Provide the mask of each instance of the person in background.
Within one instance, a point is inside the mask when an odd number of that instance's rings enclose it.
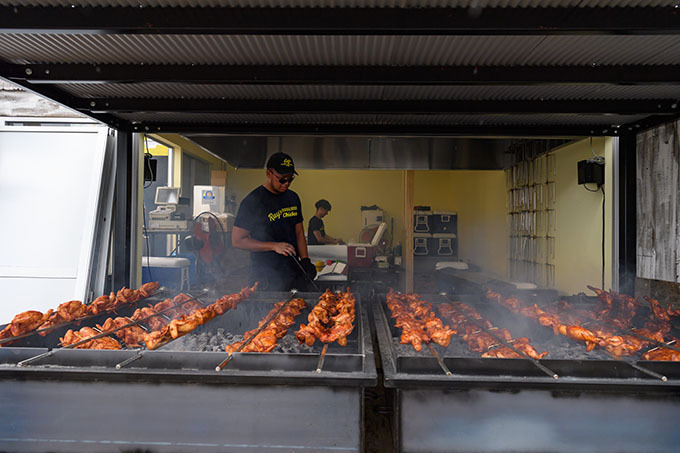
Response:
[[[316,269],[309,259],[303,226],[302,208],[299,196],[289,188],[297,173],[292,159],[289,155],[280,152],[272,155],[266,164],[266,182],[249,193],[241,203],[236,217],[232,234],[232,246],[251,252],[251,280],[260,282],[260,290],[275,291],[286,291],[293,289],[306,290],[316,275]]]
[[[342,244],[343,243],[342,239],[336,239],[326,234],[323,219],[331,210],[331,205],[326,199],[321,199],[315,203],[316,213],[310,218],[308,230],[308,245]]]

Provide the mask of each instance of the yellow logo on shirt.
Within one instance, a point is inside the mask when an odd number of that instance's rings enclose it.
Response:
[[[283,218],[298,217],[298,206],[289,206],[291,207],[286,207],[278,210],[278,211],[270,213],[267,215],[270,222],[275,222],[273,221],[279,220]]]
[[[281,165],[287,167],[291,167],[293,164],[291,159],[285,158],[281,164]]]

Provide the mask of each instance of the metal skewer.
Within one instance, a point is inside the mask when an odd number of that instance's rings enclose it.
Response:
[[[657,347],[653,349],[661,348],[664,348],[674,350],[680,352],[680,348],[676,346],[674,346],[665,342],[661,342],[657,340],[632,332],[630,334],[626,334],[626,335],[630,335],[657,345]],[[668,342],[671,343],[671,341]]]
[[[141,349],[137,351],[135,355],[130,357],[122,362],[119,363],[115,365],[115,369],[119,370],[123,367],[141,358],[142,356],[143,351],[145,351],[145,349]]]
[[[451,372],[445,364],[439,354],[438,354],[430,343],[427,343],[427,345],[433,355],[437,360],[440,366],[443,370],[447,376],[451,376],[453,374]]]
[[[516,348],[494,333],[487,330],[478,320],[471,316],[458,309],[454,305],[453,309],[460,313],[464,316],[470,321],[477,325],[481,330],[495,338],[498,342],[509,348],[534,364],[538,368],[549,376],[556,380],[559,378],[559,375],[553,372],[553,371],[546,367],[536,359],[533,358]]]
[[[46,352],[30,358],[24,360],[17,363],[17,367],[22,367],[34,361],[35,361],[52,356],[54,354],[55,350],[51,350]]]
[[[629,365],[635,369],[650,376],[654,377],[661,380],[661,381],[666,382],[668,378],[665,376],[645,368],[640,366],[634,362],[614,357],[618,361],[625,363]]]
[[[670,346],[672,342],[673,343],[677,343],[677,340],[673,339],[674,340],[671,340],[667,343],[663,343],[667,346]],[[649,352],[657,350],[661,348],[661,346],[658,346],[648,350],[646,351]],[[672,348],[674,348],[673,346]]]
[[[326,353],[328,348],[329,343],[326,343],[323,348],[321,353],[320,354],[318,363],[316,371],[317,373],[321,373],[325,358]]]
[[[296,290],[292,290],[289,297],[274,314],[266,319],[253,335],[249,336],[235,351],[229,353],[227,358],[218,365],[216,366],[215,371],[220,372],[233,358],[235,353],[241,352],[260,332],[266,328],[269,324],[283,309],[293,298],[297,292]]]

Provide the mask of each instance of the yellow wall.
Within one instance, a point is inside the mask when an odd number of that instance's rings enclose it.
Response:
[[[448,210],[459,212],[459,253],[462,258],[502,277],[507,276],[508,256],[508,236],[505,213],[505,181],[503,171],[415,171],[414,204],[430,205],[433,210]],[[324,220],[327,232],[332,236],[342,238],[346,241],[357,240],[361,226],[361,215],[360,206],[377,204],[383,209],[388,219],[394,219],[395,244],[403,243],[402,226],[402,172],[387,170],[301,170],[291,188],[301,197],[306,230],[308,220],[315,212],[314,203],[321,198],[329,200],[334,208]],[[228,191],[235,191],[238,204],[254,188],[265,182],[265,169],[249,170],[228,168]]]
[[[458,212],[458,228],[459,256],[461,260],[468,261],[481,267],[484,271],[495,274],[502,278],[506,278],[508,270],[508,234],[505,210],[505,179],[503,171],[484,171],[457,170],[453,171],[419,171],[415,172],[414,205],[428,205],[433,209]]]
[[[228,164],[223,160],[215,156],[193,142],[177,134],[151,134],[150,137],[164,145],[172,146],[173,150],[173,178],[176,186],[180,186],[182,167],[182,153],[187,153],[202,160],[210,165],[210,170],[223,170],[227,169]]]
[[[602,193],[590,193],[581,185],[577,184],[577,161],[593,157],[588,138],[554,150],[556,158],[556,226],[555,266],[556,289],[565,294],[571,294],[588,291],[585,285],[601,286]],[[605,175],[606,213],[605,228],[605,287],[609,288],[611,284],[612,190],[612,138],[593,138],[593,148],[595,153],[606,158]],[[589,184],[589,188],[594,189],[595,185]]]
[[[306,231],[309,218],[315,214],[315,202],[324,197],[332,204],[332,210],[324,219],[326,231],[330,236],[342,238],[347,242],[358,240],[362,222],[360,207],[364,205],[377,205],[383,209],[388,220],[388,228],[392,227],[390,219],[394,218],[394,228],[396,243],[401,242],[402,232],[402,188],[401,171],[363,170],[300,170],[291,188],[301,197]],[[235,191],[237,204],[252,190],[265,182],[265,169],[254,170],[236,169],[229,167],[227,179],[228,191]]]

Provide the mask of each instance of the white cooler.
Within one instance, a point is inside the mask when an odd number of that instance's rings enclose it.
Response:
[[[190,262],[187,258],[175,257],[150,257],[142,256],[142,279],[143,283],[151,281],[158,281],[160,285],[169,288],[181,290],[189,289]]]

